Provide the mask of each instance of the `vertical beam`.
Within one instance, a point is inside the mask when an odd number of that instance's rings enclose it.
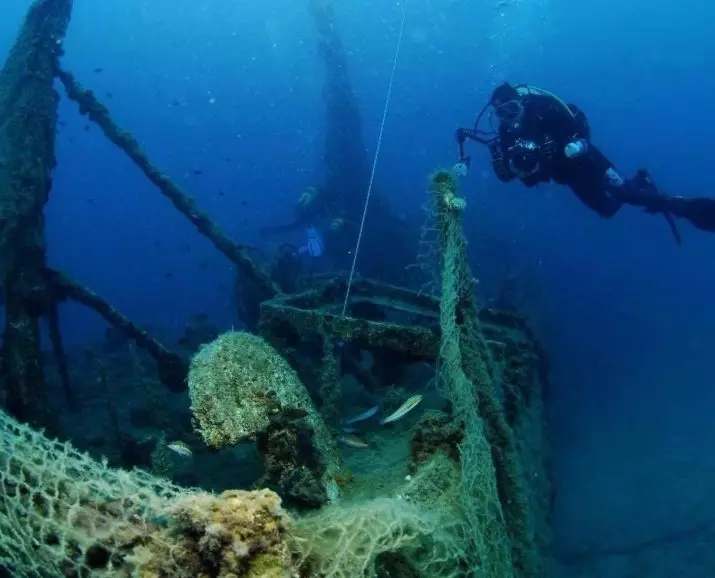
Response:
[[[370,177],[372,160],[369,156],[364,142],[361,112],[351,86],[347,56],[340,37],[334,12],[332,0],[310,0],[310,9],[318,34],[318,49],[325,71],[324,105],[326,116],[326,136],[323,160],[326,172],[323,197],[318,204],[321,209],[327,207],[333,218],[342,218],[345,224],[337,231],[328,230],[327,249],[339,269],[348,269],[351,265]],[[370,205],[367,224],[370,233],[362,237],[358,270],[362,276],[374,278],[384,282],[397,283],[406,281],[405,268],[416,260],[415,244],[420,233],[395,214],[385,198],[375,185]],[[385,58],[392,58],[391,49]]]
[[[43,212],[52,184],[51,174],[55,165],[55,138],[58,98],[53,88],[54,73],[71,14],[72,0],[37,0],[30,9],[14,45],[0,74],[0,277],[5,295],[6,316],[0,365],[7,408],[20,420],[47,425],[46,395],[39,335],[39,317],[47,311],[51,298],[45,282],[46,247]]]

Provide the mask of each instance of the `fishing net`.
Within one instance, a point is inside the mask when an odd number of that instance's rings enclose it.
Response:
[[[466,530],[458,511],[461,506],[457,489],[459,476],[455,466],[445,455],[438,454],[428,462],[393,495],[332,505],[316,513],[296,520],[292,544],[302,567],[312,576],[327,578],[355,578],[383,576],[456,578],[469,575]]]
[[[503,578],[511,576],[531,576],[538,573],[538,561],[521,466],[512,433],[504,418],[491,371],[494,365],[480,327],[474,295],[474,282],[467,262],[466,245],[462,231],[462,214],[466,202],[459,197],[456,178],[451,172],[439,171],[432,176],[431,183],[440,238],[442,278],[440,322],[442,332],[441,355],[443,385],[447,396],[453,404],[454,415],[464,424],[464,437],[460,447],[461,477],[461,497],[464,515],[473,543],[469,551],[475,565],[482,570],[479,575]]]
[[[457,324],[457,302],[472,290],[470,275],[466,269],[465,247],[461,226],[461,214],[465,206],[464,200],[456,196],[456,183],[452,174],[439,172],[432,179],[432,189],[440,235],[442,274],[440,324],[442,329],[441,368],[444,392],[452,403],[455,416],[464,423],[464,437],[460,447],[461,477],[460,496],[465,521],[471,531],[472,546],[468,551],[475,567],[483,568],[483,576],[504,578],[514,576],[509,538],[497,490],[496,475],[491,456],[491,449],[485,434],[484,424],[480,416],[473,385],[464,373],[460,339],[460,329]]]
[[[435,578],[440,577],[520,578],[540,575],[540,569],[519,458],[511,429],[502,416],[503,405],[494,382],[496,370],[479,325],[473,295],[473,284],[466,259],[461,217],[465,204],[457,195],[456,181],[450,173],[438,172],[432,178],[432,189],[442,268],[440,316],[441,335],[440,372],[442,391],[452,404],[454,418],[463,426],[458,466],[441,453],[419,468],[413,479],[393,495],[336,504],[296,521],[293,545],[301,562],[311,575],[333,578],[392,576]]]
[[[35,578],[77,576],[142,576],[188,578],[211,575],[219,576],[283,577],[290,566],[290,553],[287,543],[289,520],[281,509],[279,496],[267,490],[253,492],[231,491],[216,495],[182,488],[144,472],[112,469],[63,443],[50,439],[0,412],[0,567],[19,578]]]
[[[48,438],[0,412],[0,564],[17,577],[92,576],[218,576],[281,577],[294,571],[318,578],[370,578],[375,576],[522,578],[540,575],[532,514],[535,505],[527,499],[522,470],[527,460],[519,454],[510,425],[506,422],[492,371],[493,364],[479,325],[461,227],[464,201],[457,196],[456,182],[450,173],[438,172],[431,179],[439,234],[442,275],[440,370],[444,391],[463,430],[458,464],[438,453],[395,491],[370,500],[342,501],[291,521],[282,511],[279,497],[271,491],[232,491],[217,495],[183,488],[143,472],[114,470],[65,444]],[[520,428],[541,429],[525,420]]]

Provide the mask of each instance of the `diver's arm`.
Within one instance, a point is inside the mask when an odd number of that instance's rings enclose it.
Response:
[[[465,156],[464,145],[468,137],[470,129],[458,128],[455,135],[456,140],[458,144],[459,152],[459,163],[462,163],[468,167],[469,165],[469,157]]]
[[[589,143],[590,131],[587,119],[583,113],[576,105],[564,103],[551,95],[541,94],[531,94],[523,98],[525,116],[535,120],[538,134],[548,134],[551,139],[563,147],[563,152],[567,159],[575,159],[585,156],[589,153]]]
[[[455,136],[459,149],[459,162],[465,163],[468,167],[469,163],[470,157],[465,155],[464,146],[467,139],[472,140],[481,144],[488,144],[487,139],[483,138],[475,129],[463,128],[458,128],[456,132]]]
[[[481,144],[491,145],[494,139],[491,140],[484,137],[476,128],[472,129],[466,128],[458,128],[456,132],[455,136],[459,149],[459,159],[452,169],[458,176],[466,176],[470,163],[471,157],[465,154],[464,145],[467,139],[472,140]]]

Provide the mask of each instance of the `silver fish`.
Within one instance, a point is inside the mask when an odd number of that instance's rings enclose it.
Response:
[[[379,422],[383,425],[389,423],[394,422],[398,420],[408,413],[413,409],[422,401],[423,397],[420,393],[411,397],[402,404],[397,410],[387,417]]]
[[[338,440],[342,443],[350,447],[355,448],[364,449],[370,447],[368,443],[357,437],[353,435],[346,434],[339,437]]]
[[[347,426],[356,423],[369,419],[375,415],[379,411],[379,406],[375,406],[350,419],[343,422],[343,425]]]
[[[167,448],[183,457],[192,457],[193,454],[191,448],[184,442],[180,440],[176,440],[168,444]]]

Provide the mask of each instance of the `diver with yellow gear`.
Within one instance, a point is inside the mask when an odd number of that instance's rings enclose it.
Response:
[[[528,85],[512,85],[505,83],[495,89],[489,101],[480,112],[472,129],[459,128],[456,134],[460,158],[454,169],[457,173],[466,174],[470,160],[464,151],[465,140],[472,140],[487,146],[491,156],[491,164],[499,180],[503,182],[518,179],[527,187],[551,181],[570,187],[582,202],[604,217],[613,217],[624,204],[643,207],[646,212],[664,214],[678,243],[680,239],[673,217],[685,218],[699,229],[715,232],[715,200],[707,198],[688,198],[664,194],[655,184],[646,170],[639,170],[633,178],[627,180],[590,140],[590,128],[584,113],[573,104],[567,104],[553,93]],[[491,122],[498,121],[498,127],[482,130],[480,126],[486,114]]]

